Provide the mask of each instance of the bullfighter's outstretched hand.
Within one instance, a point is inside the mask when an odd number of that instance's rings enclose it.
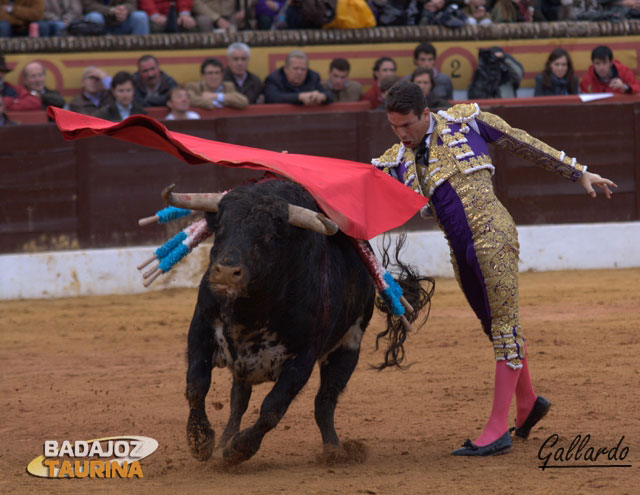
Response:
[[[595,185],[602,188],[607,199],[611,199],[612,193],[611,188],[617,188],[617,185],[611,180],[601,177],[600,175],[588,172],[584,172],[582,176],[578,180],[578,181],[591,197],[596,198],[596,193],[592,186]]]

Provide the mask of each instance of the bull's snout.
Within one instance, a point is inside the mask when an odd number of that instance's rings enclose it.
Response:
[[[210,280],[214,287],[214,289],[241,289],[245,284],[245,270],[239,265],[224,265],[220,263],[215,263],[211,269],[210,274]]]

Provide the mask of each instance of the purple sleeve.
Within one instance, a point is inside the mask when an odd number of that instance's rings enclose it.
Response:
[[[499,117],[487,112],[480,112],[475,121],[477,125],[479,134],[488,142],[492,142],[502,149],[512,152],[546,169],[573,181],[577,181],[587,169],[586,165],[579,164],[575,158],[568,157],[564,151],[559,151],[534,137],[522,130],[512,127]]]

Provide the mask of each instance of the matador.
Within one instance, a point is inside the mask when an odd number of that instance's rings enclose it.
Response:
[[[511,432],[507,428],[507,417],[512,397],[516,395],[517,408],[515,434],[526,439],[531,429],[550,409],[550,401],[534,393],[529,373],[524,339],[519,321],[518,300],[518,270],[519,248],[516,226],[511,216],[495,195],[491,179],[494,170],[487,143],[494,143],[570,180],[579,182],[591,196],[595,196],[592,184],[601,187],[608,199],[616,185],[611,181],[586,171],[587,167],[521,130],[513,128],[498,116],[483,111],[474,103],[456,105],[435,115],[430,113],[418,86],[404,81],[393,86],[386,99],[387,118],[400,141],[371,163],[430,200],[429,207],[448,241],[455,277],[493,346],[496,362],[493,405],[490,417],[481,435],[475,441],[467,440],[460,449],[453,451],[453,455],[484,456],[504,453],[512,448]]]

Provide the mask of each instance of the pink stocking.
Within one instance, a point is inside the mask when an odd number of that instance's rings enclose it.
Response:
[[[528,358],[522,359],[522,367],[515,391],[517,408],[516,417],[516,426],[519,428],[526,419],[534,406],[537,396],[534,390],[531,380],[528,367]]]
[[[507,422],[509,409],[518,381],[520,375],[521,369],[513,369],[507,365],[507,360],[496,361],[496,367],[494,389],[494,397],[491,415],[481,435],[473,443],[478,446],[484,446],[493,442],[503,435],[507,430]]]

